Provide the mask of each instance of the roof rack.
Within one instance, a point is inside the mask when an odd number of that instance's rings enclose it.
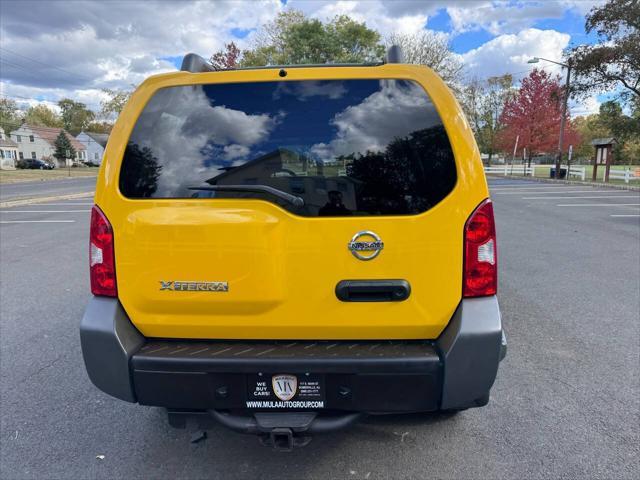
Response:
[[[180,70],[192,73],[199,73],[219,71],[248,70],[273,69],[308,68],[325,67],[360,67],[379,66],[388,63],[403,63],[402,49],[396,45],[392,45],[388,50],[384,61],[376,62],[354,63],[336,63],[314,64],[284,65],[272,65],[253,67],[246,67],[222,69],[216,68],[199,55],[192,53],[188,53],[183,59]]]

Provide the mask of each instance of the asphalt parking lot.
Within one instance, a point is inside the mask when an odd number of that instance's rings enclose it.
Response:
[[[490,182],[497,217],[500,278],[499,295],[509,346],[488,406],[454,415],[415,415],[370,418],[347,431],[317,436],[307,448],[280,454],[259,445],[254,437],[238,435],[221,427],[211,431],[206,442],[190,443],[191,430],[171,430],[162,411],[113,400],[93,387],[84,371],[77,328],[88,298],[87,237],[91,199],[83,199],[0,209],[0,478],[338,478],[363,479],[414,478],[640,478],[640,192],[493,178]]]

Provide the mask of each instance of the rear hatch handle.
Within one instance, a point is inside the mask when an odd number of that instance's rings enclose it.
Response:
[[[275,188],[270,186],[264,185],[207,185],[209,186],[188,187],[189,190],[204,191],[227,191],[231,192],[235,191],[238,192],[243,191],[261,193],[267,193],[287,201],[297,207],[302,207],[305,203],[303,198]]]
[[[338,299],[344,302],[393,302],[404,301],[410,296],[411,288],[408,281],[400,279],[387,280],[342,280],[336,285],[335,292]]]

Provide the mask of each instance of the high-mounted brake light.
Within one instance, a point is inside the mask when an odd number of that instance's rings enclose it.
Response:
[[[115,270],[114,247],[113,230],[108,220],[104,214],[97,206],[93,206],[91,213],[89,257],[90,261],[90,274],[91,290],[94,295],[117,297],[117,292]]]
[[[495,226],[493,208],[491,200],[487,199],[479,205],[467,221],[464,230],[464,264],[463,297],[475,297],[495,295],[497,291],[497,251]]]

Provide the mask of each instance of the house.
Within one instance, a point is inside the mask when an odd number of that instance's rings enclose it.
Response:
[[[86,162],[90,162],[97,165],[101,164],[104,151],[109,135],[105,134],[82,131],[76,138],[80,142],[85,146],[87,155]]]
[[[0,126],[0,169],[7,170],[11,170],[15,169],[15,163],[18,157],[17,144],[8,137],[5,133],[4,129]]]
[[[10,137],[17,145],[18,159],[30,158],[54,161],[55,141],[59,134],[63,129],[57,128],[34,126],[27,124],[22,124],[19,128],[11,132]],[[84,145],[67,132],[65,131],[67,137],[76,151],[75,158],[66,160],[71,164],[86,161],[86,149]],[[67,166],[67,163],[58,161],[58,166]]]
[[[224,172],[205,181],[212,185],[254,185],[259,184],[272,186],[282,191],[295,195],[304,195],[305,208],[317,211],[328,203],[331,191],[337,192],[346,208],[354,212],[357,208],[355,181],[338,170],[332,176],[325,176],[324,169],[324,163],[316,161],[285,148],[279,148],[241,165],[219,168]]]

